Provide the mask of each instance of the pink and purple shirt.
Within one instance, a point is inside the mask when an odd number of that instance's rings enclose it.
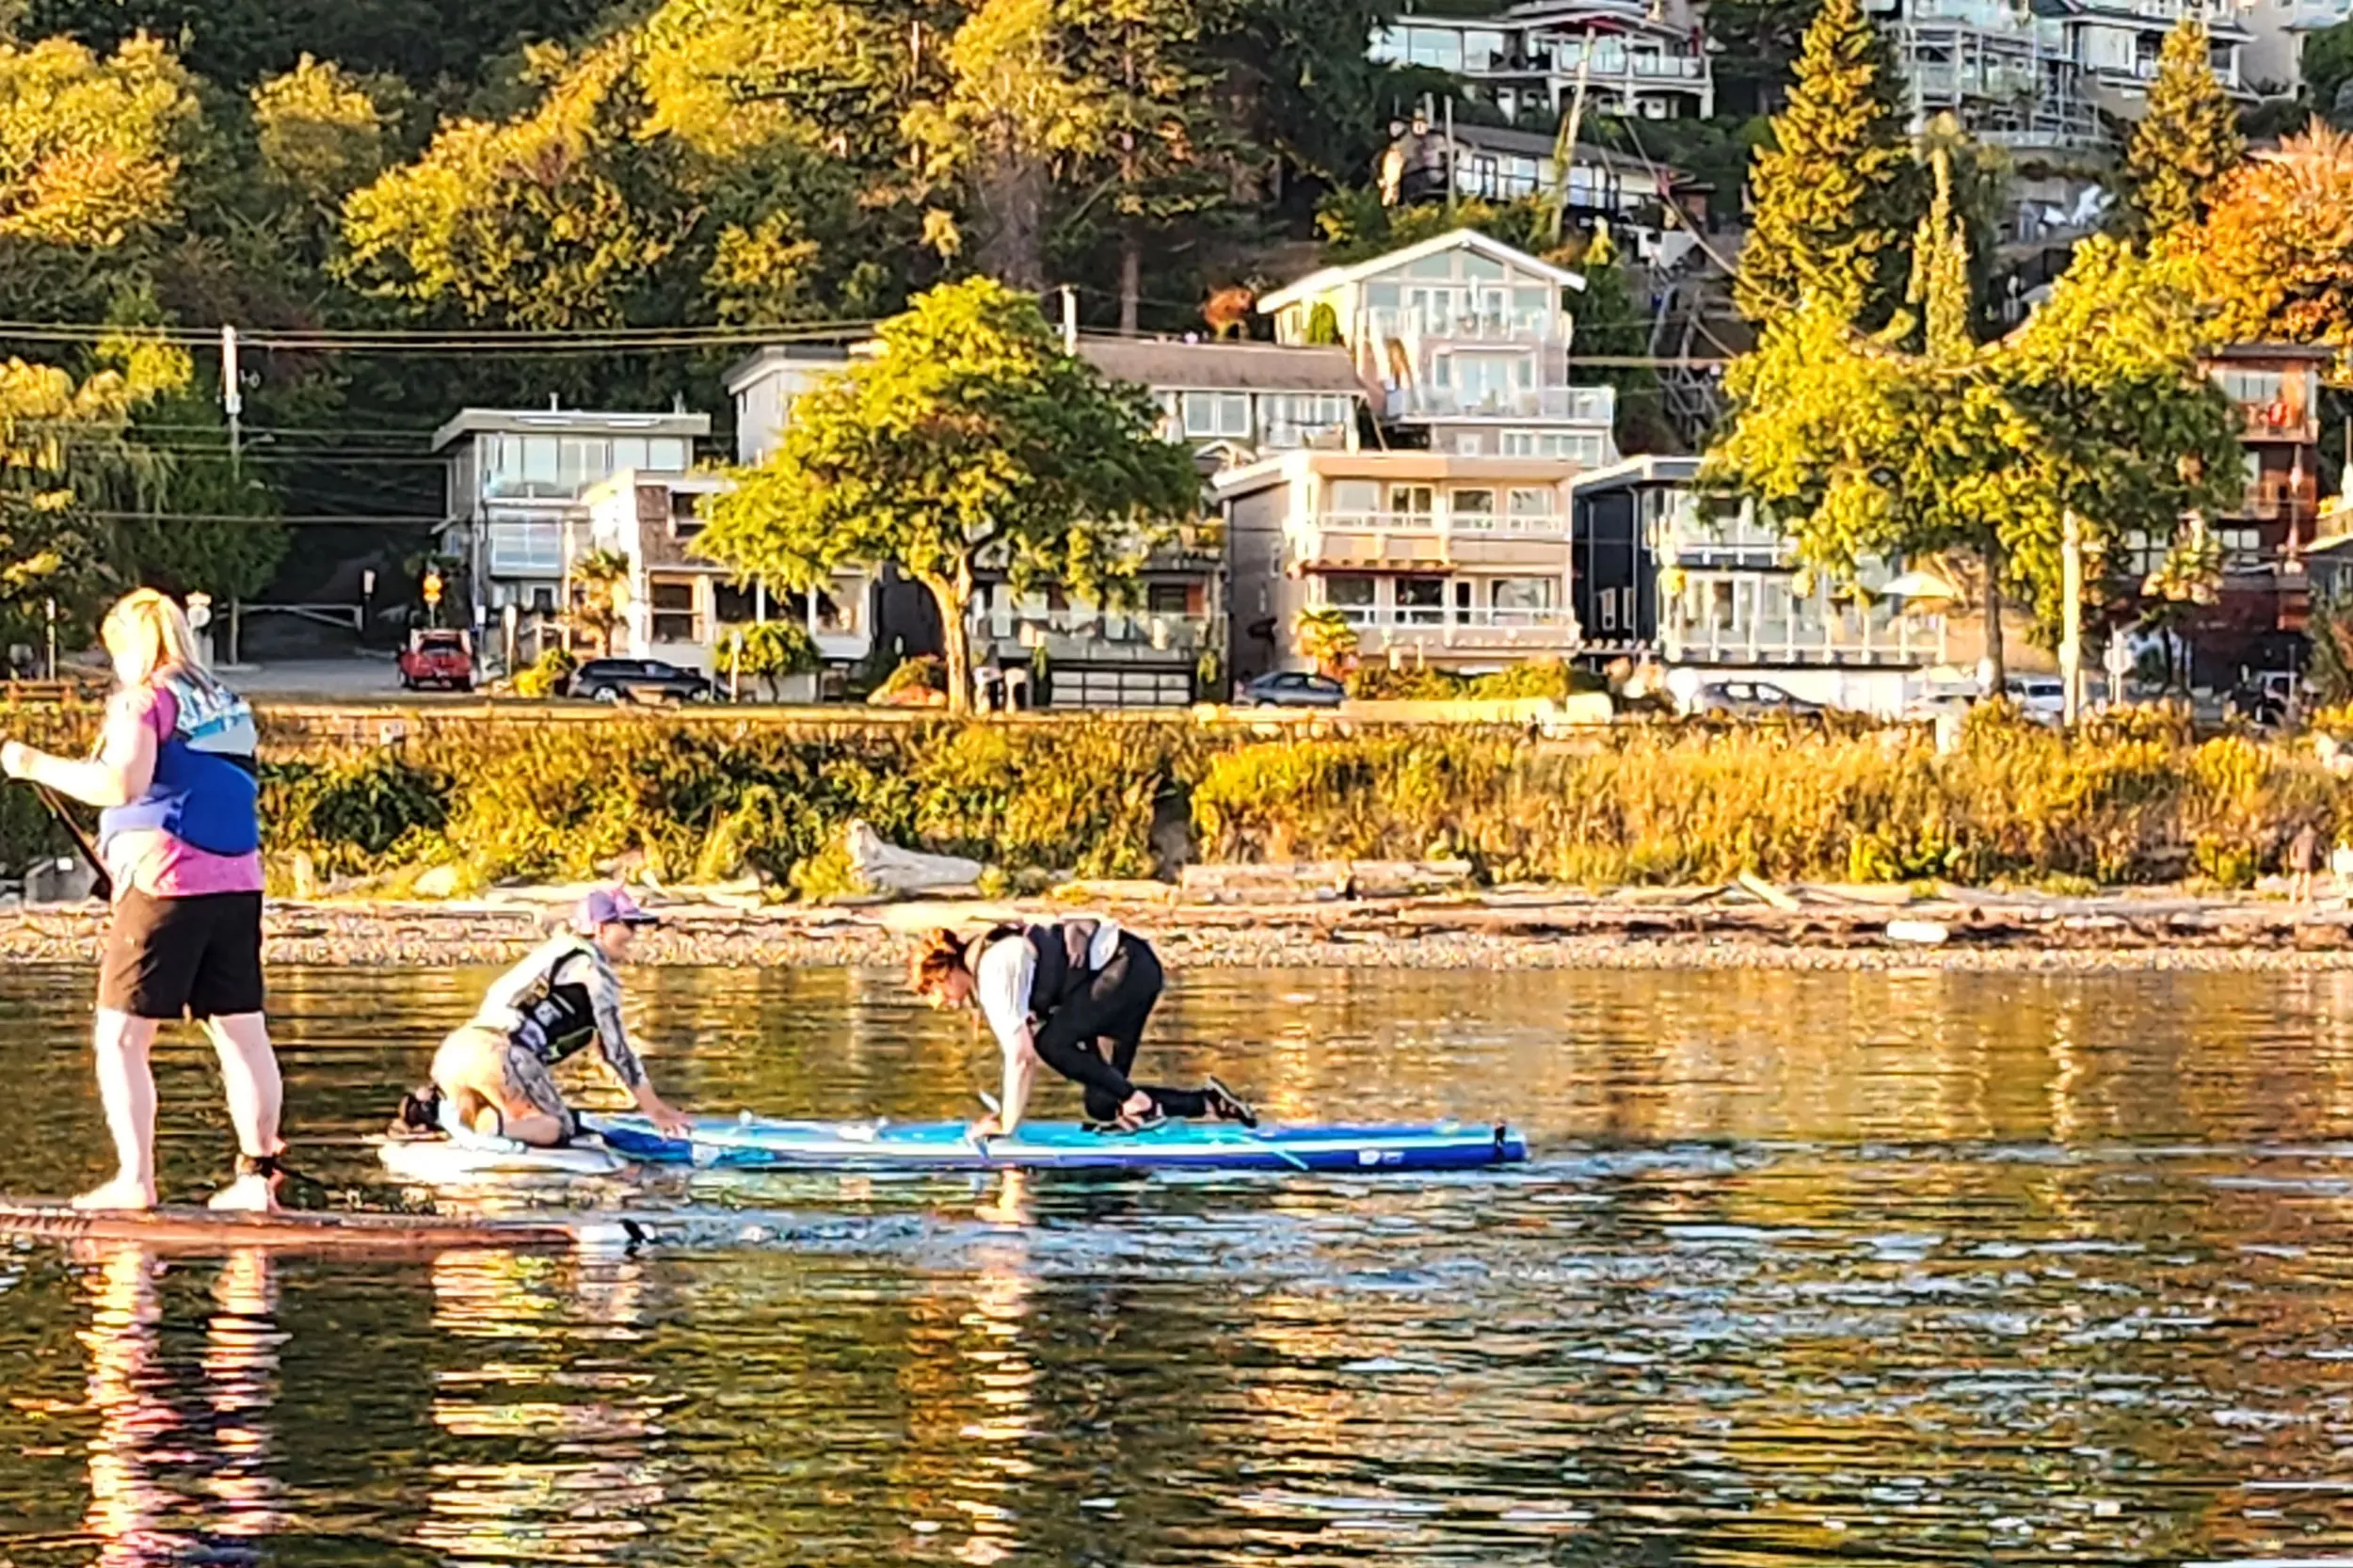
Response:
[[[264,889],[264,869],[259,850],[241,856],[220,856],[196,848],[160,828],[121,832],[107,845],[107,857],[118,898],[131,888],[157,898],[191,897],[229,892],[258,892]],[[178,700],[169,691],[151,683],[124,691],[114,697],[153,731],[158,748],[173,734],[178,721]]]

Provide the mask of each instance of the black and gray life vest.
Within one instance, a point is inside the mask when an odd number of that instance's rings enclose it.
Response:
[[[1007,923],[994,928],[972,944],[967,952],[966,968],[974,969],[982,954],[998,941],[1014,937],[1025,938],[1032,952],[1035,965],[1027,1010],[1033,1028],[1091,983],[1098,971],[1090,965],[1090,952],[1102,923],[1092,919],[1072,920],[1040,924]]]
[[[513,1004],[520,1020],[510,1037],[549,1065],[559,1064],[586,1048],[598,1035],[593,996],[586,983],[580,981],[556,982],[552,977],[574,956],[588,952],[584,946],[558,957],[535,985]]]

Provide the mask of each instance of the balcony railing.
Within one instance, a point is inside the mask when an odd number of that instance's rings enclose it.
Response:
[[[980,632],[1001,658],[1026,658],[1031,648],[1044,646],[1049,661],[1101,663],[1167,664],[1191,662],[1210,640],[1208,617],[1141,610],[1130,612],[1057,612],[1027,616],[996,612],[981,617]]]
[[[1449,566],[1519,567],[1549,573],[1565,567],[1569,535],[1565,520],[1559,518],[1481,518],[1475,525],[1459,517],[1448,524],[1432,516],[1378,513],[1333,513],[1290,537],[1290,564],[1304,568]]]
[[[1392,390],[1385,402],[1391,418],[1517,418],[1582,424],[1607,430],[1614,426],[1614,388],[1605,387],[1559,387],[1465,392],[1454,389],[1417,385]]]
[[[1375,655],[1394,647],[1410,649],[1507,650],[1573,652],[1579,644],[1580,631],[1573,612],[1566,609],[1460,608],[1444,606],[1340,606],[1341,615],[1359,632],[1360,648]]]
[[[1599,50],[1593,51],[1588,80],[1608,82],[1612,80],[1702,84],[1709,79],[1709,65],[1704,57]],[[1466,75],[1516,76],[1534,74],[1574,76],[1579,72],[1584,51],[1568,48],[1533,51],[1524,54],[1493,51],[1465,58]]]
[[[1941,662],[1946,656],[1943,617],[1898,615],[1881,622],[1866,615],[1822,618],[1797,616],[1687,624],[1672,613],[1660,633],[1669,661],[1711,664],[1912,664]]]
[[[1436,310],[1414,307],[1371,311],[1369,320],[1371,334],[1379,340],[1433,340],[1544,345],[1565,341],[1564,313],[1558,308],[1530,312]]]
[[[2246,405],[2244,408],[2243,439],[2276,443],[2317,444],[2319,437],[2317,414],[2310,410],[2273,405]]]
[[[1436,513],[1337,511],[1323,513],[1316,527],[1328,532],[1388,532],[1413,534],[1451,533],[1478,538],[1522,537],[1565,540],[1568,533],[1564,520],[1557,515],[1510,516],[1483,513],[1449,512],[1443,526]]]

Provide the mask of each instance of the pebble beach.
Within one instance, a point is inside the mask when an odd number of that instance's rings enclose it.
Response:
[[[2070,972],[2133,970],[2353,970],[2353,912],[2341,903],[2301,906],[2260,895],[2194,896],[2159,890],[2072,899],[1977,893],[1892,899],[1887,889],[1737,888],[1628,890],[1604,895],[1524,890],[1454,899],[1350,900],[1236,905],[1180,902],[1176,896],[1020,901],[924,900],[850,906],[770,905],[684,891],[640,893],[664,922],[640,939],[639,963],[730,967],[892,966],[903,962],[909,935],[934,924],[973,930],[999,920],[1100,912],[1150,937],[1173,968],[1376,968],[1497,971],[1561,968]],[[265,920],[268,961],[315,966],[424,967],[510,962],[553,929],[575,888],[506,888],[486,899],[424,902],[273,900]],[[85,903],[0,907],[0,960],[21,964],[94,964],[104,925],[105,905]]]

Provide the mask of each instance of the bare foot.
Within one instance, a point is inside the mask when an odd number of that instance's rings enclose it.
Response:
[[[279,1208],[270,1178],[258,1175],[240,1176],[228,1187],[216,1193],[208,1202],[207,1208],[215,1211],[276,1212]]]
[[[119,1177],[71,1199],[71,1208],[81,1210],[146,1210],[155,1207],[156,1196],[152,1188],[127,1177]]]

